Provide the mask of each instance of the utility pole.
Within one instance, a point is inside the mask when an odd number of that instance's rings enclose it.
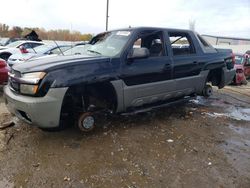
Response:
[[[108,31],[108,26],[109,12],[109,0],[107,0],[106,14],[106,31]]]

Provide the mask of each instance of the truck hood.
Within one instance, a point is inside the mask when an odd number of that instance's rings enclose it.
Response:
[[[110,61],[110,57],[100,56],[96,56],[76,55],[71,55],[69,56],[58,56],[43,58],[33,59],[23,63],[13,65],[13,69],[21,73],[38,72],[42,71],[47,72],[58,69],[64,68],[70,66],[79,66],[90,63],[94,63],[106,61]]]

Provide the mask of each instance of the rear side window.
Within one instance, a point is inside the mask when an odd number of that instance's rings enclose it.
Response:
[[[206,41],[203,37],[197,34],[196,37],[197,35],[197,39],[199,42],[203,52],[206,53],[216,53],[217,52],[215,48],[213,48],[213,46]]]
[[[183,55],[187,55],[194,54],[196,53],[195,48],[193,44],[192,40],[188,33],[180,32],[170,32],[169,35],[169,37],[171,44],[172,51],[174,56]]]
[[[205,38],[204,40],[200,35],[196,35],[198,36],[198,38],[204,47],[210,47],[209,43],[206,41],[205,42]]]

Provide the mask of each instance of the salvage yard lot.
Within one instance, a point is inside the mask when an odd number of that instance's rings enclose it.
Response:
[[[178,105],[147,113],[130,116],[115,117],[91,133],[85,134],[72,127],[60,132],[44,132],[34,127],[29,126],[13,117],[6,110],[2,94],[0,98],[0,123],[14,121],[16,125],[0,131],[0,187],[134,187],[238,187],[250,187],[250,85],[242,86],[228,86],[221,90],[215,90],[214,95],[208,99],[200,97],[187,103]]]

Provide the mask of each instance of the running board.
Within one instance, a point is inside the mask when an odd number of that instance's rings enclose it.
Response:
[[[155,109],[171,106],[175,104],[182,103],[183,103],[196,98],[196,96],[189,96],[191,97],[187,97],[173,101],[158,105],[150,107],[148,107],[141,109],[136,109],[133,111],[129,112],[121,113],[121,115],[125,115],[125,116],[129,115],[133,115],[141,113],[150,112],[148,111],[157,110]]]

